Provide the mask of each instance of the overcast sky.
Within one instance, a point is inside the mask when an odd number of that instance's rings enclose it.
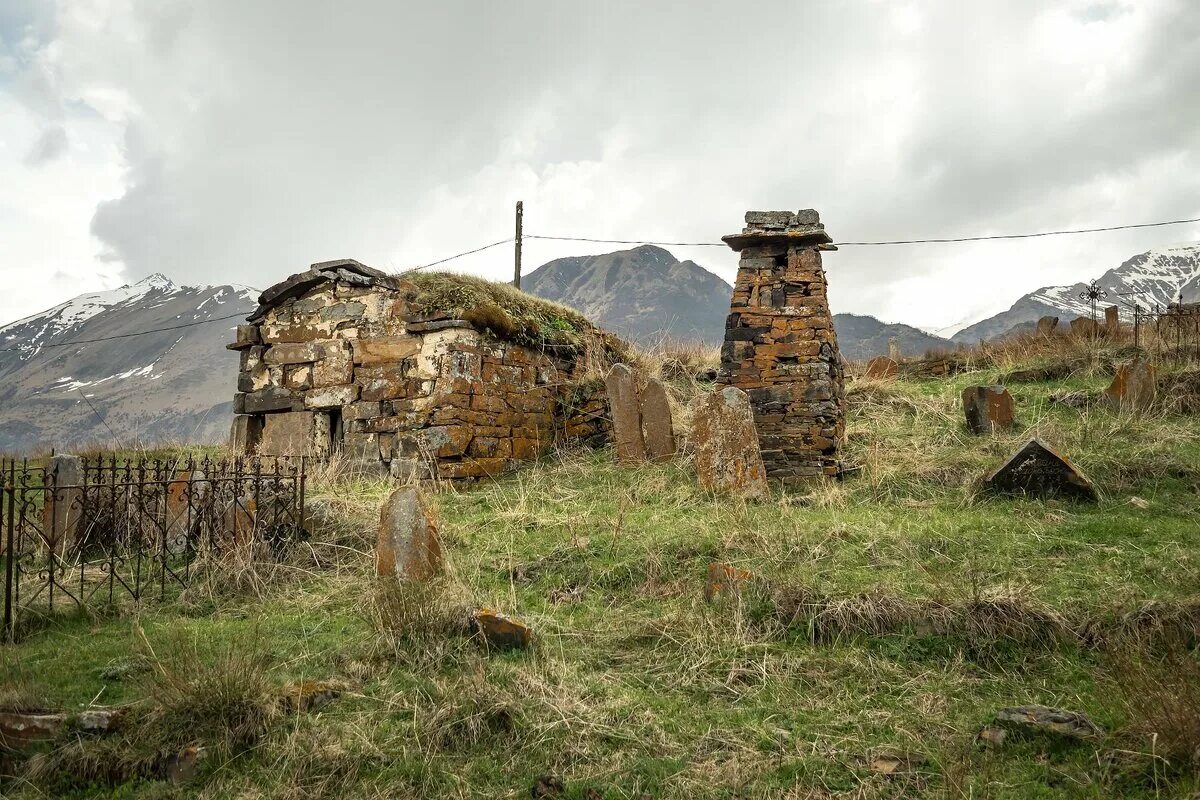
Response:
[[[513,202],[524,199],[526,233],[712,242],[741,228],[744,210],[817,208],[835,240],[979,235],[1200,217],[1200,9],[1194,0],[863,2],[444,1],[440,2],[260,0],[0,0],[0,323],[36,311],[83,291],[111,288],[159,271],[182,283],[238,283],[262,288],[316,261],[348,256],[385,269],[412,266],[511,235]],[[834,309],[934,328],[995,313],[1037,286],[1087,279],[1150,247],[1200,239],[1200,224],[1019,242],[844,249],[825,258]],[[503,279],[511,274],[511,250],[498,248],[454,263],[454,268]],[[557,256],[616,250],[613,246],[530,241],[526,246],[527,269]],[[722,248],[673,248],[730,280],[737,256]]]

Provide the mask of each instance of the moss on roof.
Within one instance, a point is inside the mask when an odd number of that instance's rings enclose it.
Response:
[[[530,295],[508,284],[489,281],[477,277],[445,272],[426,272],[406,276],[418,289],[413,303],[424,314],[451,313],[470,322],[479,329],[486,329],[501,338],[536,346],[547,344],[582,348],[589,337],[599,337],[606,348],[624,353],[626,347],[617,337],[600,329],[579,312],[567,306]]]

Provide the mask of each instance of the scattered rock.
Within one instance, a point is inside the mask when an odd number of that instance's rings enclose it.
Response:
[[[1157,379],[1155,367],[1143,359],[1136,359],[1119,367],[1113,381],[1104,394],[1105,401],[1110,406],[1119,410],[1139,412],[1148,410],[1155,402],[1157,391]]]
[[[1070,321],[1070,330],[1073,335],[1080,337],[1096,338],[1100,333],[1101,329],[1100,324],[1090,318],[1084,317],[1080,317]]]
[[[994,749],[1000,747],[1008,736],[1007,730],[1001,727],[990,725],[980,730],[975,739],[989,749]]]
[[[498,611],[488,608],[481,608],[471,616],[472,627],[481,635],[488,646],[499,650],[524,649],[530,646],[532,638],[531,629],[523,623]]]
[[[1092,401],[1092,396],[1086,392],[1082,391],[1071,391],[1066,389],[1053,391],[1049,397],[1050,402],[1072,408],[1082,408],[1088,406]]]
[[[549,775],[540,776],[531,788],[531,796],[536,799],[539,798],[554,798],[562,796],[565,790],[565,786],[559,778]]]
[[[1104,736],[1104,730],[1083,713],[1056,709],[1040,705],[1027,705],[1016,707],[1004,708],[998,711],[994,721],[1012,727],[1028,731],[1049,733],[1077,740],[1096,739]]]
[[[660,381],[651,378],[640,394],[640,414],[643,438],[647,456],[653,461],[661,462],[670,460],[676,454],[676,444],[671,409],[666,388]]]
[[[342,690],[340,686],[328,681],[315,681],[309,680],[296,682],[284,686],[280,694],[281,699],[287,709],[293,713],[315,711],[327,705],[339,696]]]
[[[893,776],[914,773],[917,768],[925,763],[927,759],[919,753],[903,752],[892,750],[881,750],[874,753],[869,760],[870,769],[877,774],[888,776]]]
[[[126,717],[125,709],[88,709],[77,714],[71,722],[75,729],[83,732],[96,734],[114,731],[120,728]]]
[[[443,561],[442,550],[436,525],[420,490],[414,486],[404,486],[394,491],[382,506],[376,552],[376,574],[380,576],[395,576],[400,579],[426,580],[442,571]]]
[[[1074,371],[1070,363],[1063,361],[1037,367],[1011,372],[1001,378],[1002,383],[1015,383],[1038,382],[1060,380],[1067,377]]]
[[[68,719],[66,714],[57,713],[13,712],[0,712],[0,748],[18,749],[35,743],[54,739],[65,728]]]
[[[166,779],[176,786],[190,781],[195,775],[197,766],[203,755],[203,749],[195,744],[186,747],[178,753],[167,759],[165,766]]]
[[[752,580],[756,577],[752,572],[738,568],[726,563],[713,563],[708,567],[704,591],[704,599],[710,602],[720,594],[738,591],[742,583]]]
[[[1149,508],[1150,504],[1147,500],[1134,496],[1128,500],[1128,504],[1129,504],[1141,510],[1145,510]]]
[[[899,371],[899,366],[896,360],[889,357],[879,356],[869,360],[867,364],[864,376],[871,379],[886,379],[895,378]]]
[[[692,402],[693,426],[692,438],[695,462],[699,483],[704,489],[739,494],[751,498],[763,498],[769,493],[758,437],[748,396],[740,389],[730,386],[695,398]]]
[[[1036,331],[1038,335],[1049,336],[1054,334],[1059,323],[1059,318],[1054,316],[1043,316],[1037,322],[1037,326]]]
[[[1021,494],[1042,497],[1062,497],[1093,502],[1099,501],[1098,494],[1093,484],[1064,457],[1037,439],[1031,439],[1014,455],[986,479],[985,484],[994,491],[1009,494]]]
[[[1015,406],[1012,396],[1004,386],[998,385],[966,387],[963,391],[962,396],[967,426],[972,433],[979,434],[991,433],[997,430],[1010,429],[1015,423]]]
[[[617,459],[622,462],[633,463],[645,460],[646,450],[642,429],[640,405],[632,370],[626,364],[615,364],[605,378],[605,382],[612,420]]]

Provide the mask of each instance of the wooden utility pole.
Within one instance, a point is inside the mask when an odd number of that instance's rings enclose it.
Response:
[[[521,285],[523,222],[523,201],[517,201],[515,212],[515,231],[514,272],[513,285],[519,289]]]

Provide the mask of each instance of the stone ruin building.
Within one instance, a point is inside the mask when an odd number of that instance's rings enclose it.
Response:
[[[833,476],[839,472],[838,450],[844,435],[845,400],[842,363],[828,302],[820,251],[836,249],[814,210],[796,212],[746,212],[743,232],[722,237],[741,256],[722,348],[718,383],[742,388],[750,397],[767,477],[795,485],[822,476]]]
[[[259,308],[237,330],[237,341],[227,347],[241,352],[231,442],[235,454],[343,453],[358,467],[399,477],[476,478],[498,474],[562,441],[607,443],[611,430],[601,382],[582,380],[619,356],[625,346],[572,311],[494,284],[446,274],[400,278],[349,259],[318,263],[261,293]]]

